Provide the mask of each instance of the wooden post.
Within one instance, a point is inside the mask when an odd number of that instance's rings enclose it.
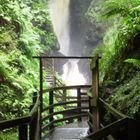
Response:
[[[50,91],[49,94],[49,104],[50,106],[53,105],[54,101],[53,103],[53,98],[54,94],[53,91]],[[54,107],[50,107],[49,112],[49,114],[53,114],[54,113]],[[49,118],[49,121],[50,123],[54,121],[53,115]],[[54,125],[52,124],[49,129],[50,129],[50,132],[54,127]]]
[[[63,89],[63,96],[62,101],[65,102],[66,102],[67,94],[67,93],[66,89]],[[66,109],[67,107],[67,105],[62,106]]]
[[[40,123],[40,128],[39,132],[40,136],[40,140],[42,139],[42,134],[41,136],[42,130],[42,118],[43,104],[43,96],[42,98],[43,94],[43,63],[42,58],[38,59],[40,60],[40,115],[39,119],[40,117],[39,125]]]
[[[34,92],[33,95],[32,100],[33,106],[36,102],[37,98],[37,92]]]
[[[34,116],[29,126],[31,128],[29,129],[30,133],[29,137],[30,139],[28,140],[34,140],[38,139],[39,135],[38,137],[38,111],[37,111]],[[37,98],[37,93],[35,92],[33,96],[33,105],[35,105]]]
[[[99,79],[99,75],[98,60],[99,56],[97,54],[96,57],[92,60],[91,64],[92,76],[92,97],[91,104],[92,112],[91,112],[93,116],[93,121],[92,119],[93,125],[93,130],[91,131],[96,131],[98,130],[100,125],[99,118],[99,112],[98,101],[99,95],[98,95]]]
[[[78,88],[77,91],[77,102],[78,100],[77,106],[79,109],[78,110],[78,114],[81,114],[81,95],[80,88]],[[78,118],[78,122],[82,121],[82,119],[80,115]]]
[[[132,119],[129,119],[128,122],[128,138],[126,139],[131,140],[137,140],[137,133],[136,130],[137,132],[136,125],[136,121]]]
[[[55,70],[55,66],[54,68],[55,64],[55,62],[53,58],[52,60],[52,67],[53,79],[53,87],[57,86],[56,85]]]
[[[93,97],[89,96],[89,114],[90,112],[89,117],[89,121],[92,125],[93,123],[93,121],[91,117],[90,116],[92,113],[93,107],[91,106],[92,98]],[[93,129],[89,124],[89,129],[88,134],[92,133],[93,132],[92,128]]]
[[[23,125],[19,126],[19,140],[28,140],[28,128],[27,124],[25,125]]]
[[[38,113],[37,115],[38,112],[36,112],[33,119],[30,124],[30,136],[29,134],[30,140],[35,140],[36,136],[38,132],[37,131],[37,126],[38,120],[37,122],[38,116],[37,117]]]

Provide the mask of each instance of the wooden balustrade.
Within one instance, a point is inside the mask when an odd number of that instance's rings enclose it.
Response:
[[[40,96],[34,95],[33,100],[33,105],[30,112],[28,116],[0,122],[0,130],[4,130],[9,128],[18,127],[19,133],[19,140],[32,140],[41,139],[42,137],[41,133],[47,130],[49,135],[53,131],[58,122],[62,122],[66,122],[64,123],[70,122],[74,119],[81,121],[83,116],[88,116],[89,118],[88,125],[89,123],[89,135],[82,139],[87,140],[96,139],[94,140],[108,139],[108,136],[113,135],[119,132],[120,133],[125,132],[125,139],[130,140],[137,140],[136,127],[136,121],[128,116],[121,113],[100,98],[99,97],[98,92],[99,78],[99,74],[98,61],[100,57],[98,55],[95,57],[45,57],[47,56],[39,57],[33,57],[35,58],[39,58],[40,62]],[[92,59],[91,63],[92,77],[92,85],[67,86],[64,86],[59,80],[58,83],[59,87],[54,87],[47,89],[43,90],[43,63],[42,58],[57,59],[61,59],[65,58],[70,59]],[[105,126],[104,125],[101,118],[103,110],[107,110],[111,115],[117,119],[115,121]],[[49,105],[44,107],[43,102],[43,96],[48,93],[49,99]],[[68,95],[67,91],[75,89],[78,93],[74,96]],[[87,92],[82,92],[82,89],[90,90],[91,94],[87,94]],[[63,110],[56,111],[55,109],[60,106]],[[55,97],[62,99],[59,101],[55,101]],[[90,106],[82,106],[82,103],[86,103]],[[56,115],[62,115],[62,118],[57,118]],[[42,115],[44,113],[48,114],[46,116]],[[85,98],[85,95],[89,95],[89,96]],[[121,127],[125,130],[120,130]]]
[[[89,106],[86,107],[82,106],[82,103],[86,103],[89,104],[89,99],[87,95],[86,99],[83,99],[81,95],[83,95],[82,90],[83,89],[84,89],[88,90],[91,86],[92,85],[88,85],[82,86],[84,85],[79,85],[79,86],[55,87],[48,89],[47,89],[43,91],[43,95],[48,94],[49,98],[49,106],[43,108],[43,112],[42,113],[48,112],[50,113],[46,116],[43,116],[42,119],[42,123],[48,121],[49,123],[43,125],[41,131],[42,129],[42,133],[43,132],[47,130],[49,135],[53,130],[56,125],[57,127],[57,123],[62,122],[66,122],[64,123],[70,122],[74,119],[76,119],[80,122],[83,116],[88,116],[88,112],[86,111],[81,111],[84,109],[88,110],[89,108]],[[59,93],[60,89],[64,94],[65,92],[65,99],[63,98],[62,97],[60,102],[56,101],[54,103],[54,100],[56,96],[55,94]],[[69,91],[72,90],[76,90],[77,92],[78,93],[74,96],[70,95],[67,91],[71,92]],[[56,109],[57,107],[61,107],[61,110],[59,111],[55,111],[55,107]],[[62,115],[62,118],[60,118],[56,119],[56,117],[54,117],[58,115]],[[83,94],[86,95],[86,93]],[[67,106],[68,104],[69,106],[69,107]],[[70,107],[72,108],[69,108]]]
[[[88,133],[90,134],[86,137],[82,139],[85,140],[91,140],[93,139],[100,140],[104,138],[108,140],[109,140],[109,136],[111,135],[115,135],[115,134],[119,133],[119,135],[122,133],[122,135],[124,135],[123,133],[126,133],[126,135],[124,139],[129,140],[137,140],[136,127],[136,121],[132,118],[130,118],[130,117],[123,114],[111,106],[100,98],[99,97],[99,101],[101,108],[104,108],[105,109],[113,115],[116,119],[117,120],[105,126],[103,126],[102,123],[104,122],[100,122],[100,126],[102,125],[99,130],[95,131],[91,133]],[[88,123],[91,128],[95,127],[93,125],[94,122],[90,121],[89,121]],[[89,113],[89,118],[91,118],[92,118],[93,114]],[[122,127],[124,129],[121,133],[121,131]],[[117,138],[114,138],[111,136],[113,140]],[[102,115],[101,113],[100,115]],[[90,120],[92,119],[88,119]],[[101,112],[101,109],[100,110]]]
[[[39,99],[39,95],[38,97],[36,93],[35,93],[33,97],[33,103],[32,108],[29,115],[25,116],[26,117],[21,117],[14,119],[3,121],[0,122],[0,129],[1,131],[7,129],[11,128],[15,128],[18,127],[18,134],[19,140],[34,140],[39,139],[39,124],[40,126],[38,119],[39,121],[39,103],[40,105]]]

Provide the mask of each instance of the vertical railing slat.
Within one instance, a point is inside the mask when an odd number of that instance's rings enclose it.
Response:
[[[19,129],[19,140],[28,140],[28,125],[26,124],[24,125],[20,125],[18,129]]]
[[[67,92],[64,88],[63,93],[63,97],[62,101],[64,102],[68,101],[66,100],[67,96]],[[66,105],[62,106],[66,109],[67,106]]]
[[[39,131],[40,139],[41,140],[42,136],[41,133],[42,135],[42,130],[41,132],[42,128],[42,118],[43,104],[43,62],[42,58],[38,59],[40,60],[40,97],[39,95],[40,101],[40,118],[39,116],[40,120],[39,124],[40,122],[40,127]]]
[[[128,138],[126,139],[131,140],[137,140],[137,136],[136,133],[137,135],[136,128],[136,121],[135,121],[131,119],[129,120],[128,121],[128,130],[127,128]]]
[[[49,94],[49,104],[50,106],[53,105],[54,101],[53,98],[54,94],[53,91],[50,91]],[[50,107],[49,112],[49,114],[53,114],[54,112],[54,107]],[[49,118],[49,122],[53,122],[54,120],[53,115]],[[50,129],[50,132],[54,127],[54,125],[52,124],[49,129]]]
[[[81,91],[80,90],[82,89],[78,88],[77,91],[77,99],[78,101],[77,106],[79,109],[78,110],[78,114],[81,114]],[[81,116],[79,116],[78,119],[79,123],[82,119]]]

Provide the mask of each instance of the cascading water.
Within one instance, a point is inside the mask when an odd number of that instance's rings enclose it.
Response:
[[[50,9],[50,13],[52,22],[54,28],[54,32],[55,32],[58,39],[58,40],[60,47],[60,52],[66,56],[70,56],[74,54],[70,54],[69,48],[73,46],[70,46],[70,41],[74,41],[69,38],[71,38],[70,35],[70,0],[50,0],[49,5]],[[83,76],[79,71],[78,66],[78,60],[68,60],[68,61],[63,67],[63,73],[62,77],[68,86],[69,85],[76,85],[85,84],[86,82]],[[75,45],[74,47],[76,47]],[[74,92],[73,94],[75,94]]]
[[[85,80],[83,76],[79,71],[78,64],[77,66],[78,60],[70,60],[64,65],[63,69],[64,68],[63,78],[67,80],[66,83],[68,85],[78,85],[86,83],[85,82]]]
[[[60,47],[60,52],[65,55],[69,55],[69,51],[70,39],[70,31],[69,18],[70,14],[69,16],[69,10],[70,0],[50,0],[49,4],[50,10],[50,14],[54,30],[55,33],[57,37]]]

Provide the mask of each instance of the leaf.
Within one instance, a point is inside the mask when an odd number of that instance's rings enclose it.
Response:
[[[124,62],[132,64],[136,67],[140,69],[140,60],[132,58],[130,59],[126,59]]]

